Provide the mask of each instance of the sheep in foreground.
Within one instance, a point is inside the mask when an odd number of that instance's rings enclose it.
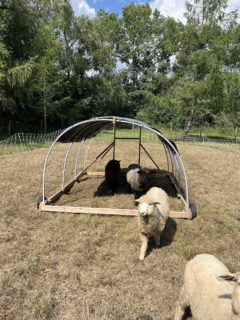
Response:
[[[110,160],[107,164],[105,168],[105,180],[108,186],[111,190],[112,191],[112,195],[114,195],[119,184],[120,177],[121,171],[120,165],[120,161],[116,160]]]
[[[178,303],[175,314],[175,320],[181,320],[187,307],[191,308],[192,315],[195,320],[231,320],[240,319],[240,273],[231,274],[225,265],[215,257],[209,254],[202,254],[196,256],[186,264],[184,276],[184,283],[181,289]]]
[[[139,164],[131,164],[130,166],[129,164],[128,170],[126,176],[127,182],[129,186],[133,192],[134,196],[135,199],[141,196],[147,191],[149,178],[149,171],[145,169],[144,171]]]
[[[169,201],[168,196],[165,191],[157,187],[152,187],[146,194],[139,198],[136,202],[139,203],[138,210],[139,211],[138,218],[138,226],[140,238],[142,242],[139,259],[143,260],[146,254],[148,243],[150,237],[154,237],[155,242],[158,247],[160,244],[160,233],[165,227],[166,222],[169,216],[169,212],[170,210],[169,205]]]

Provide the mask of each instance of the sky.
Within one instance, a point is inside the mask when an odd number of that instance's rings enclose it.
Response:
[[[78,15],[83,14],[90,17],[94,17],[99,9],[103,9],[108,12],[114,12],[121,15],[121,8],[127,5],[132,2],[144,4],[148,3],[152,9],[158,9],[163,15],[173,17],[177,20],[184,22],[184,15],[183,17],[184,10],[184,6],[185,0],[126,0],[70,0],[72,4],[75,14]],[[240,0],[229,0],[228,2],[229,6],[229,10],[240,9]]]

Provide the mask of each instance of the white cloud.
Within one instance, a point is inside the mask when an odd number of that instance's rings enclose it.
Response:
[[[83,15],[88,16],[92,18],[96,16],[96,9],[92,7],[90,7],[88,3],[84,0],[79,0],[79,11],[81,15]]]
[[[153,0],[149,3],[152,10],[158,9],[164,16],[169,16],[181,21],[185,24],[186,20],[184,16],[185,6],[185,0]],[[228,3],[228,11],[239,9],[240,9],[240,4],[239,0],[229,0]]]
[[[230,10],[233,10],[238,9],[239,11],[240,7],[240,3],[239,0],[229,0],[228,2],[228,6]]]
[[[149,3],[149,4],[152,10],[158,9],[164,16],[169,16],[174,18],[183,22],[186,22],[186,20],[183,15],[184,13],[185,7],[184,5],[185,1],[183,0],[154,0]]]
[[[84,15],[89,17],[92,18],[96,16],[96,12],[95,8],[91,7],[87,2],[88,1],[82,0],[70,0],[72,7],[74,11],[75,15]]]

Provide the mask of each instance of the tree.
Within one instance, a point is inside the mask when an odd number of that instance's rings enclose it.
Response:
[[[225,31],[224,27],[228,18],[225,12],[227,1],[223,0],[195,0],[192,2],[186,2],[186,11],[187,24],[182,35],[181,49],[177,56],[175,70],[179,77],[185,80],[184,87],[191,97],[191,103],[186,103],[185,113],[188,118],[185,124],[183,136],[188,135],[190,129],[195,120],[198,118],[198,122],[205,117],[204,115],[208,114],[213,115],[209,118],[212,120],[214,114],[220,113],[223,108],[223,84],[222,61],[215,49],[215,45],[222,36]]]
[[[0,2],[0,38],[2,42],[1,49],[2,55],[1,74],[2,72],[1,83],[1,91],[2,121],[12,123],[12,119],[16,121],[19,119],[21,123],[24,123],[24,114],[31,104],[31,87],[32,83],[30,80],[33,76],[36,68],[38,51],[35,55],[32,52],[32,44],[40,26],[42,17],[39,17],[39,6],[41,1],[34,1],[30,2],[25,0],[15,1],[17,0],[6,0]],[[6,127],[3,123],[3,128]]]
[[[132,102],[132,114],[134,115],[143,105],[147,92],[152,90],[156,90],[152,85],[153,81],[155,83],[156,74],[167,75],[171,70],[171,63],[170,59],[174,55],[178,48],[178,31],[181,25],[170,18],[164,18],[156,9],[153,14],[149,5],[139,5],[131,4],[123,9],[123,16],[120,21],[121,25],[119,38],[118,53],[119,60],[127,67],[122,72],[122,80]]]
[[[47,26],[41,26],[38,31],[32,43],[32,54],[36,54],[37,60],[35,66],[36,70],[35,71],[34,84],[32,89],[35,94],[40,94],[37,105],[42,105],[43,113],[43,120],[44,132],[47,133],[47,117],[49,109],[54,105],[54,101],[52,101],[52,93],[56,80],[57,82],[58,71],[56,63],[57,57],[57,53],[59,45],[56,38],[54,36],[53,31]]]
[[[189,0],[186,4],[186,25],[164,16],[156,9],[153,13],[149,5],[131,4],[123,8],[122,16],[100,10],[94,18],[83,16],[75,17],[69,0],[0,0],[0,100],[1,130],[10,132],[11,126],[16,130],[51,130],[65,127],[73,122],[100,115],[111,114],[132,117],[137,116],[152,123],[166,125],[171,123],[184,129],[184,137],[188,134],[192,126],[200,126],[225,120],[237,129],[239,114],[238,92],[240,59],[240,27],[236,20],[237,12],[226,13],[227,0]]]
[[[228,117],[235,131],[235,137],[237,134],[237,129],[239,128],[240,120],[240,74],[239,70],[230,73],[230,72],[225,74],[224,78],[225,102],[224,100],[225,105],[224,110]]]

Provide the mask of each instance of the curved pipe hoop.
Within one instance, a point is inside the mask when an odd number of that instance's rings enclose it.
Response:
[[[62,184],[61,182],[62,189],[64,188],[65,178],[66,163],[67,161],[68,156],[73,144],[73,141],[68,147],[67,151],[65,155],[64,163],[63,167],[62,180]]]
[[[83,121],[76,123],[62,131],[54,141],[48,151],[44,162],[43,174],[43,178],[42,180],[43,184],[42,188],[43,200],[45,197],[45,188],[46,170],[49,157],[52,150],[57,141],[67,132],[72,129],[87,123],[93,123],[97,121],[99,122],[100,121],[108,123],[108,122],[112,122],[114,117],[116,120],[116,122],[128,124],[133,124],[143,128],[150,131],[154,133],[158,136],[165,142],[168,147],[169,145],[176,155],[179,161],[180,166],[181,166],[184,177],[185,183],[185,188],[186,204],[187,208],[185,209],[189,209],[189,191],[187,174],[180,156],[174,145],[166,138],[165,138],[161,132],[157,130],[152,128],[146,124],[140,121],[128,118],[116,117],[110,116],[106,116],[108,117],[101,117]]]

